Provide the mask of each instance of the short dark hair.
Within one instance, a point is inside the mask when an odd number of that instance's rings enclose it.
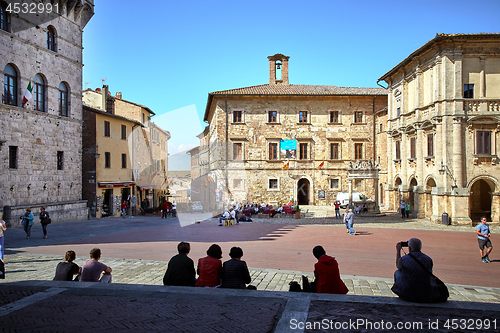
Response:
[[[484,219],[488,220],[487,219],[487,217],[486,216],[482,216],[480,220],[481,221]]]
[[[76,256],[76,253],[74,251],[70,250],[66,252],[65,257],[65,261],[71,262],[71,261],[75,260]]]
[[[99,259],[101,255],[101,250],[98,248],[92,248],[94,249],[90,250],[90,258],[93,259]]]
[[[313,248],[313,255],[318,259],[323,255],[327,254],[326,253],[323,247],[319,245]]]
[[[216,244],[212,244],[206,252],[208,256],[218,259],[221,259],[222,257],[222,251],[220,246]]]
[[[239,247],[233,247],[230,249],[229,256],[232,258],[241,258],[243,255],[243,250]]]
[[[178,245],[178,252],[184,254],[188,254],[190,251],[190,244],[187,242],[180,242]]]

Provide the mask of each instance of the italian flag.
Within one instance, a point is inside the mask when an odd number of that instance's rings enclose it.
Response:
[[[33,90],[31,85],[31,81],[30,81],[24,95],[23,100],[23,107],[32,97],[32,90]]]

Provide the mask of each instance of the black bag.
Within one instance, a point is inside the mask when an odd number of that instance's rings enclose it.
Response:
[[[51,222],[51,218],[49,218],[46,220],[46,224],[50,224]]]
[[[0,260],[0,279],[5,279],[5,267],[4,262]]]
[[[292,281],[288,284],[290,285],[289,290],[291,292],[302,292],[302,289],[300,285],[297,281]]]
[[[432,276],[437,286],[438,292],[439,292],[439,296],[438,298],[433,301],[435,302],[446,302],[449,296],[449,292],[447,287],[442,280],[441,280],[437,277],[431,272],[415,257],[410,253],[408,255],[418,263],[426,272]]]
[[[302,281],[303,285],[302,287],[304,292],[315,292],[315,288],[314,288],[313,284],[310,283],[307,276],[302,275]]]

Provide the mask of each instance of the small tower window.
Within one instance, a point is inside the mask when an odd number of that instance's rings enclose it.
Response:
[[[282,64],[280,60],[276,61],[275,66],[276,71],[275,74],[275,79],[278,80],[282,80]]]

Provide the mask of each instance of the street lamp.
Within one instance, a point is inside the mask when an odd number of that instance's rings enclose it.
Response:
[[[458,188],[456,180],[453,176],[453,175],[450,170],[447,166],[447,164],[446,166],[442,160],[441,167],[439,170],[439,174],[441,175],[445,175],[445,173],[453,180],[454,184],[452,187],[452,189],[454,189]]]

